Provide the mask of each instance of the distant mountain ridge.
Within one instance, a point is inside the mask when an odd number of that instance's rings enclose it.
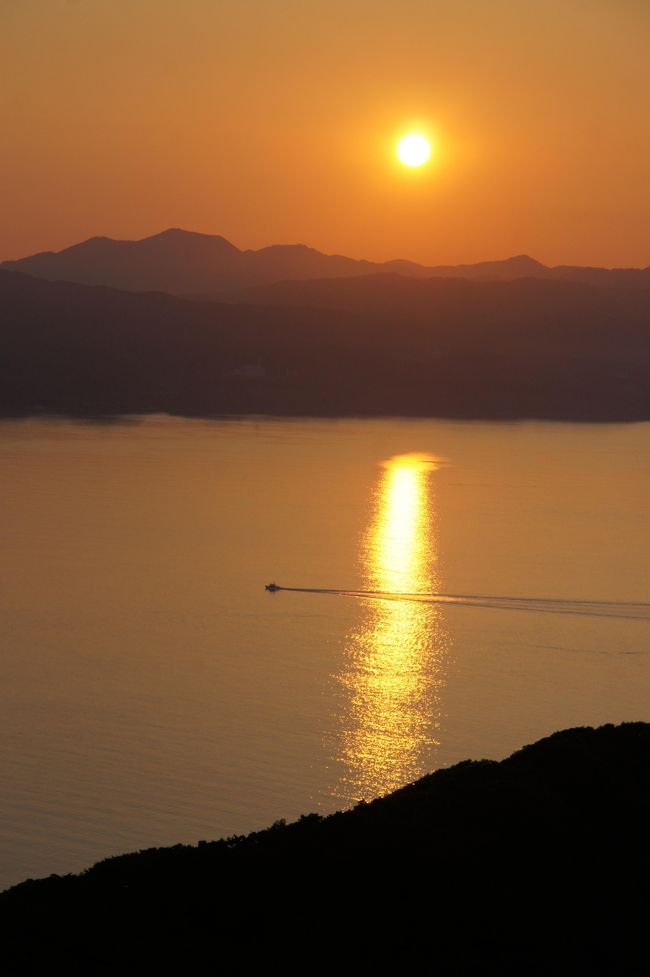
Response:
[[[650,288],[650,268],[612,269],[567,266],[547,267],[528,255],[518,255],[502,260],[456,265],[428,266],[400,259],[383,262],[375,262],[322,253],[303,244],[270,246],[257,250],[241,250],[220,235],[203,234],[174,228],[137,241],[95,237],[57,252],[45,252],[0,264],[3,269],[23,272],[42,279],[113,287],[129,291],[163,291],[177,295],[204,297],[287,281],[303,281],[327,278],[347,278],[390,273],[412,278],[462,278],[479,281],[507,281],[525,278],[561,279],[611,287]]]

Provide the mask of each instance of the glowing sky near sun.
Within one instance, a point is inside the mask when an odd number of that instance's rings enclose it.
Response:
[[[324,250],[377,259],[403,257],[431,263],[469,261],[527,252],[548,263],[649,264],[650,162],[650,6],[631,0],[455,0],[407,0],[403,3],[363,0],[185,0],[184,4],[154,0],[4,0],[0,4],[0,124],[4,142],[0,160],[0,259],[67,245],[95,234],[138,238],[172,225],[223,234],[241,247],[302,241]],[[416,175],[396,159],[396,142],[406,132],[426,132],[434,139],[435,155]]]

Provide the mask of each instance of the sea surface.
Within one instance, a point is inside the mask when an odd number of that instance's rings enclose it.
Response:
[[[108,424],[32,420],[0,423],[0,636],[2,681],[0,695],[0,888],[30,877],[81,870],[101,858],[131,850],[243,833],[311,811],[327,813],[385,793],[430,771],[467,758],[498,758],[561,727],[650,719],[650,595],[648,563],[650,532],[650,426],[410,421],[187,420],[156,416]],[[291,590],[265,591],[269,581]]]

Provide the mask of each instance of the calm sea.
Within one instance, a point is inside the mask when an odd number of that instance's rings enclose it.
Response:
[[[560,727],[650,719],[650,621],[648,571],[650,528],[650,426],[456,423],[431,421],[198,421],[153,417],[109,425],[31,421],[0,424],[1,538],[0,588],[2,841],[0,886],[53,872],[77,871],[112,853],[245,832],[313,810],[328,812],[380,794],[463,758],[499,757]],[[294,590],[265,591],[269,581]]]

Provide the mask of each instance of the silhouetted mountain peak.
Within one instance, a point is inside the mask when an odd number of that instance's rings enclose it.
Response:
[[[499,263],[503,265],[521,271],[529,270],[534,271],[538,271],[542,269],[546,270],[546,266],[534,258],[526,254],[519,254],[506,259]]]
[[[134,242],[120,241],[116,240],[104,235],[98,235],[56,252],[49,251],[43,253],[57,256],[71,254],[77,254],[85,252],[102,253],[108,252],[114,245],[127,245]]]
[[[268,245],[258,250],[250,249],[245,253],[253,253],[258,254],[271,252],[275,252],[279,253],[284,252],[307,253],[322,255],[323,253],[303,243],[300,242],[291,244],[280,244]]]
[[[133,243],[138,244],[144,244],[158,242],[181,248],[188,245],[207,246],[214,250],[221,249],[239,253],[243,253],[223,236],[191,231],[181,228],[169,228]]]
[[[528,254],[518,254],[504,259],[467,264],[428,266],[405,260],[378,262],[355,259],[339,254],[326,254],[303,243],[270,245],[259,249],[241,250],[224,237],[172,227],[139,240],[129,241],[97,236],[57,252],[45,252],[2,264],[5,269],[26,272],[40,278],[109,286],[132,291],[160,290],[195,297],[215,296],[241,289],[283,282],[338,278],[345,279],[396,272],[411,279],[447,278],[497,282],[528,278],[570,280],[611,287],[646,288],[650,274],[638,269],[605,269],[562,266],[555,268],[547,267]]]

